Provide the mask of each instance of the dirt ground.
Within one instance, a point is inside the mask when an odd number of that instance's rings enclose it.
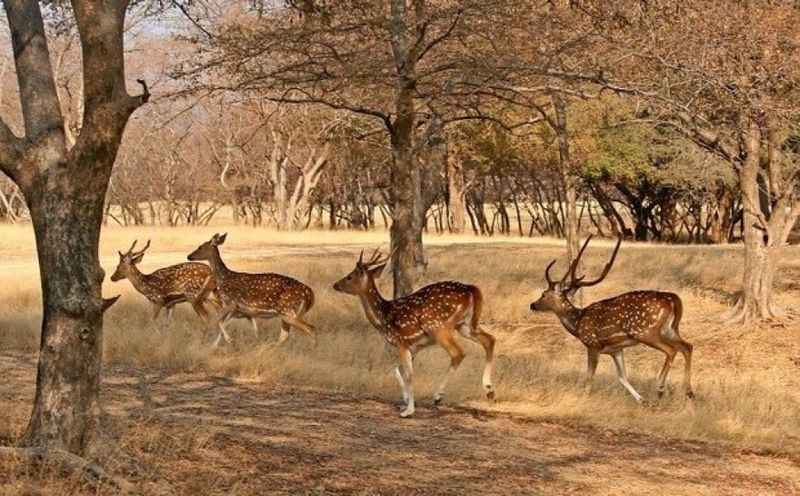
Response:
[[[221,377],[109,366],[106,370],[103,393],[105,410],[103,430],[120,444],[102,447],[97,456],[115,473],[135,483],[144,494],[379,494],[383,495],[514,494],[800,494],[800,460],[789,455],[749,452],[713,444],[681,441],[622,431],[605,430],[569,421],[515,416],[450,405],[436,409],[424,398],[413,419],[398,419],[396,404],[346,393],[240,383]],[[33,392],[35,356],[0,354],[0,405],[28,405]],[[22,475],[0,470],[1,494],[52,494],[45,488],[31,490],[36,483]],[[14,418],[15,429],[22,429],[28,412],[21,409]]]

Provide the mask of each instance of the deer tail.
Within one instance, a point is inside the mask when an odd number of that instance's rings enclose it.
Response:
[[[474,332],[478,331],[480,319],[481,314],[483,305],[483,296],[481,290],[476,286],[472,286],[472,306],[473,304],[471,320],[470,324],[473,331]]]

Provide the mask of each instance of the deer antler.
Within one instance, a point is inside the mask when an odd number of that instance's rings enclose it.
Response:
[[[587,247],[593,236],[594,235],[589,235],[582,246],[577,255],[570,265],[569,269],[562,280],[562,284],[566,279],[568,275],[570,278],[570,286],[572,286],[580,283],[583,278],[583,276],[579,278],[575,276],[575,271],[576,271],[584,252]]]
[[[127,252],[125,253],[129,255],[133,253],[133,251],[135,248],[138,241],[139,240],[134,240],[134,241]]]
[[[389,261],[397,249],[393,250],[389,255],[384,257],[381,253],[380,248],[376,248],[372,254],[366,262],[364,262],[363,257],[364,253],[362,249],[359,257],[358,264],[366,268],[371,268],[378,265],[383,264]]]
[[[545,273],[545,277],[549,287],[553,287],[555,283],[553,281],[550,276],[550,271],[556,262],[555,258],[547,265]]]
[[[140,250],[131,254],[138,255],[143,254],[149,247],[151,242],[152,241],[148,239],[148,240],[144,247]],[[135,247],[136,242],[135,240],[133,247],[132,245],[131,252],[132,252],[134,245]]]
[[[370,266],[376,265],[380,261],[381,257],[380,248],[376,248],[365,265],[369,267]]]
[[[576,288],[587,287],[595,285],[603,281],[610,271],[614,263],[622,241],[622,235],[618,239],[610,259],[597,279],[584,282],[585,275],[577,279],[574,274],[574,267],[577,267],[577,263],[575,263],[572,272],[572,277],[570,285],[571,287]],[[583,247],[575,260],[579,260],[583,251]],[[584,249],[589,240],[588,239],[584,245]]]

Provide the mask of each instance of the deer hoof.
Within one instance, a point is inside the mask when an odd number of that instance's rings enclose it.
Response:
[[[689,390],[687,391],[686,392],[686,396],[688,399],[693,400],[695,397],[695,395],[693,391]]]
[[[413,415],[415,411],[414,408],[407,408],[401,412],[400,415],[401,418],[407,418]]]
[[[437,396],[434,396],[434,406],[439,406],[443,401],[443,396],[439,395],[435,395]]]
[[[495,392],[493,391],[489,391],[486,393],[486,397],[489,401],[494,402],[495,400]]]

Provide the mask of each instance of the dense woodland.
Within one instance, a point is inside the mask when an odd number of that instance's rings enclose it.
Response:
[[[244,6],[205,5],[184,11],[198,26],[178,14],[154,18],[141,11],[129,30],[130,42],[127,57],[134,67],[145,64],[154,81],[152,103],[131,122],[114,168],[106,203],[106,221],[122,225],[205,225],[223,210],[237,223],[292,228],[366,229],[391,225],[391,138],[371,114],[321,102],[287,103],[279,88],[227,86],[227,66],[246,56],[225,44],[261,41],[255,37],[278,34],[240,31],[244,22],[286,22],[292,30],[312,22],[285,8],[255,12]],[[743,209],[735,172],[712,152],[696,146],[668,123],[651,122],[652,107],[614,92],[599,93],[589,84],[573,84],[558,97],[554,89],[519,87],[480,97],[481,87],[467,90],[475,100],[465,109],[437,108],[428,100],[414,132],[419,135],[423,229],[432,232],[472,232],[479,235],[566,236],[568,189],[575,188],[579,231],[632,239],[671,242],[716,243],[741,240]],[[80,49],[76,25],[57,25],[54,44],[57,82],[72,132],[77,131],[81,94],[79,73]],[[0,216],[11,223],[29,218],[24,198],[13,182],[5,180],[0,192]],[[360,87],[336,88],[329,99],[357,99]],[[445,64],[456,56],[444,50],[431,53],[425,65]],[[485,7],[467,5],[442,15],[479,15]],[[8,58],[3,63],[6,93],[13,93],[14,81]],[[367,49],[346,62],[348,71],[375,52]],[[391,88],[386,86],[375,96],[375,101],[392,101]],[[449,35],[458,44],[464,35],[455,27]],[[323,65],[335,54],[318,54]],[[526,84],[508,77],[504,84]],[[442,100],[456,96],[433,95]],[[197,53],[205,57],[198,65]]]
[[[616,1],[438,0],[136,1],[121,0],[54,2],[3,0],[7,37],[0,67],[0,167],[8,179],[1,188],[0,211],[9,222],[31,221],[36,235],[43,294],[42,344],[34,412],[21,444],[83,454],[97,423],[104,311],[116,301],[102,299],[98,244],[102,223],[188,225],[208,224],[223,208],[232,209],[236,222],[290,229],[389,226],[395,296],[409,294],[425,266],[424,231],[564,236],[570,260],[575,257],[581,232],[667,242],[743,242],[745,275],[731,321],[781,318],[772,298],[774,275],[800,212],[797,183],[800,146],[800,7],[791,0]]]

